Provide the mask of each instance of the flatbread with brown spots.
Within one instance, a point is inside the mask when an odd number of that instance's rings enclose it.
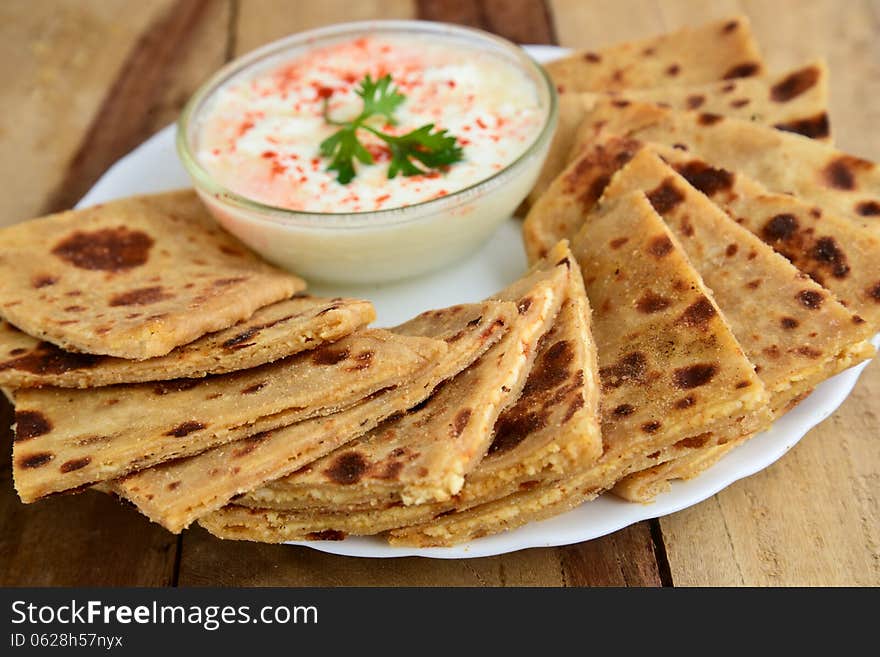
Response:
[[[600,408],[605,451],[597,463],[565,478],[463,511],[442,516],[426,524],[392,531],[389,539],[397,544],[448,545],[508,529],[570,509],[608,488],[628,472],[649,466],[660,451],[680,441],[713,440],[725,443],[757,430],[768,422],[765,390],[697,272],[693,269],[680,245],[642,193],[632,193],[592,214],[571,248],[580,265],[593,312],[593,335],[597,346],[602,393]],[[649,312],[653,306],[644,302],[647,295],[667,298],[670,303],[659,312]]]
[[[523,386],[538,343],[553,321],[563,300],[570,273],[567,246],[554,252],[553,257],[498,295],[498,299],[517,302],[520,313],[507,335],[475,363],[446,384],[421,408],[385,425],[297,473],[246,496],[253,500],[266,500],[280,494],[285,500],[318,500],[324,508],[347,508],[354,506],[400,503],[407,505],[446,500],[460,491],[466,475],[477,466],[491,444],[493,427],[501,410],[517,398]]]
[[[760,75],[763,70],[762,60],[748,20],[745,16],[737,16],[637,41],[623,43],[596,51],[581,51],[549,63],[545,67],[561,93],[648,88],[662,86],[688,85]]]
[[[601,100],[586,117],[579,131],[574,152],[596,140],[597,136],[612,134],[680,148],[716,166],[751,177],[774,193],[789,193],[820,208],[826,213],[833,214],[880,234],[880,168],[875,163],[837,150],[831,146],[796,134],[773,129],[753,123],[709,113],[680,111],[641,103],[632,103],[623,107]],[[880,284],[874,292],[880,299]]]
[[[428,312],[393,330],[404,335],[425,337],[441,340],[448,344],[448,351],[411,382],[381,390],[363,402],[339,413],[272,430],[256,432],[245,438],[185,459],[181,459],[135,473],[111,483],[112,490],[132,502],[149,518],[174,532],[179,532],[195,519],[224,505],[232,498],[292,472],[373,428],[393,414],[405,412],[428,397],[437,386],[469,365],[501,337],[516,317],[516,307],[511,303],[485,302],[481,304],[463,305]]]
[[[609,135],[600,137],[585,147],[533,209],[526,221],[524,235],[534,258],[556,238],[573,235],[583,223],[586,211],[596,202],[613,174],[644,147],[648,146],[729,215],[834,294],[848,309],[867,321],[874,331],[880,330],[880,303],[871,291],[880,283],[875,261],[880,248],[880,235],[847,219],[787,194],[771,193],[763,186],[743,174],[721,168],[678,148]]]
[[[774,419],[821,381],[872,356],[875,348],[867,341],[874,332],[865,322],[854,316],[821,287],[750,232],[738,224],[648,149],[643,149],[613,177],[603,194],[602,204],[636,191],[642,191],[676,236],[695,268],[713,292],[716,301],[770,396],[770,408]],[[682,445],[658,457],[658,461],[683,458],[681,466],[653,467],[646,472],[633,474],[617,487],[625,492],[630,500],[637,490],[643,495],[663,487],[658,477],[693,471],[698,462],[707,468],[711,460],[698,455],[720,453],[710,441],[703,445]],[[662,313],[668,300],[651,292],[644,297],[644,308]],[[650,487],[639,481],[652,480]]]
[[[771,193],[763,186],[743,174],[715,167],[690,153],[666,146],[650,144],[651,148],[683,176],[729,215],[829,291],[850,310],[866,320],[876,332],[880,329],[880,300],[871,292],[880,279],[877,274],[876,257],[880,250],[880,235],[832,212],[827,212],[816,206],[788,194]]]
[[[46,388],[16,390],[15,439],[13,447],[13,475],[21,499],[27,503],[44,496],[117,477],[175,458],[192,455],[254,432],[341,410],[384,388],[401,384],[446,352],[446,344],[438,340],[394,334],[381,330],[365,329],[332,344],[251,370],[202,378],[104,387],[86,390]]]
[[[161,356],[208,333],[221,330],[250,317],[257,309],[291,296],[305,287],[303,280],[264,263],[239,242],[216,225],[192,190],[123,199],[81,210],[69,211],[0,229],[0,315],[24,332],[69,350],[138,360]]]
[[[746,229],[738,224],[651,151],[645,148],[613,176],[599,203],[609,203],[637,191],[645,193],[652,206],[674,233],[692,264],[709,288],[743,350],[753,364],[770,397],[771,410],[775,415],[788,406],[792,399],[829,377],[870,357],[874,350],[869,341],[873,330],[839,303],[834,297]],[[637,306],[651,312],[664,312],[670,299],[648,290]]]
[[[79,388],[182,378],[196,378],[252,368],[337,340],[368,324],[375,319],[375,310],[370,302],[356,299],[332,299],[304,296],[298,296],[258,309],[249,319],[176,348],[167,355],[140,361],[64,351],[51,343],[39,340],[0,320],[0,385],[12,388],[54,386]]]
[[[617,102],[640,102],[666,105],[676,109],[693,109],[736,117],[805,135],[811,138],[830,141],[830,125],[828,117],[828,70],[824,61],[817,61],[794,70],[781,74],[713,82],[706,84],[683,86],[667,86],[645,89],[625,89],[613,94]],[[559,119],[555,134],[537,182],[529,195],[529,204],[534,204],[566,165],[581,122],[602,95],[595,93],[563,93],[559,98]]]
[[[536,358],[520,398],[502,413],[495,425],[493,441],[488,454],[467,478],[461,491],[449,502],[409,506],[392,505],[386,508],[379,506],[385,500],[374,500],[373,506],[343,511],[295,508],[296,504],[315,502],[320,508],[321,500],[310,500],[300,495],[291,496],[294,509],[286,509],[284,492],[276,489],[271,496],[252,494],[237,500],[235,504],[259,509],[261,505],[274,508],[255,511],[245,525],[225,530],[235,537],[274,542],[305,539],[333,532],[344,534],[373,534],[393,528],[426,521],[448,510],[466,508],[561,477],[596,460],[603,449],[598,422],[598,377],[595,347],[590,330],[590,311],[579,270],[571,257],[573,270],[568,283],[566,298],[552,327],[541,341]],[[225,510],[208,521],[212,528],[223,526]]]

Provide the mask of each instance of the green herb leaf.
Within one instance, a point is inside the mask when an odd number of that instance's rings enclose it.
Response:
[[[361,116],[363,120],[376,115],[385,117],[386,121],[392,125],[397,124],[392,114],[405,101],[405,96],[399,93],[395,87],[391,87],[392,81],[391,76],[387,74],[374,83],[369,73],[362,81],[359,88],[356,92],[363,100],[364,106]]]
[[[355,159],[364,164],[372,164],[374,160],[369,152],[358,139],[357,132],[361,128],[372,133],[388,144],[391,154],[388,178],[394,178],[399,173],[408,176],[424,174],[427,170],[445,167],[463,159],[463,152],[456,139],[445,130],[434,130],[434,124],[428,124],[401,136],[390,135],[364,123],[373,116],[381,116],[389,124],[396,124],[393,114],[406,98],[392,84],[392,77],[388,74],[375,81],[368,74],[361,82],[356,92],[363,101],[363,109],[356,119],[350,122],[335,121],[329,117],[327,99],[324,100],[323,115],[328,124],[341,126],[340,130],[323,141],[320,145],[321,156],[332,158],[327,170],[337,172],[337,181],[342,184],[348,184],[356,175],[354,164]],[[427,169],[417,166],[416,162],[423,164]]]
[[[337,180],[342,184],[348,184],[356,175],[353,162],[355,158],[365,164],[373,164],[373,159],[371,155],[358,140],[355,127],[346,127],[324,140],[320,145],[321,154],[325,157],[333,157],[328,170],[337,172]]]
[[[463,152],[456,139],[445,130],[432,131],[435,124],[427,124],[404,135],[396,137],[374,132],[389,145],[392,157],[388,173],[388,179],[395,178],[398,172],[408,176],[423,174],[427,171],[417,166],[412,160],[416,160],[430,169],[437,169],[448,166],[462,159]]]

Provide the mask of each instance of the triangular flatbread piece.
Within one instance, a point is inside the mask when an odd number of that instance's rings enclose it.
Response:
[[[115,384],[199,377],[253,368],[339,339],[375,320],[375,310],[369,302],[353,299],[328,299],[305,296],[299,296],[258,309],[249,319],[176,348],[165,356],[139,361],[65,351],[50,343],[31,337],[0,319],[0,386],[12,388],[52,386],[61,387],[96,387]]]
[[[743,174],[721,168],[678,148],[613,136],[605,136],[587,145],[553,184],[553,188],[531,212],[532,225],[523,229],[534,238],[533,245],[575,233],[584,221],[586,210],[596,202],[613,174],[645,146],[655,151],[692,185],[702,192],[739,224],[750,231],[835,295],[838,300],[868,323],[874,331],[880,330],[880,303],[872,292],[880,282],[875,262],[876,254],[880,249],[880,235],[834,213],[830,213],[790,195],[769,192],[766,188]]]
[[[397,335],[381,330],[366,329],[324,347],[250,370],[204,378],[114,386],[85,390],[63,389],[23,389],[15,392],[16,419],[13,465],[15,484],[22,501],[29,502],[46,495],[113,478],[175,458],[191,455],[237,438],[236,431],[262,418],[287,411],[287,423],[343,409],[371,394],[412,377],[446,351],[446,343],[432,339]]]
[[[518,402],[504,411],[496,422],[492,446],[483,461],[468,475],[460,492],[450,502],[408,506],[392,505],[386,508],[378,506],[385,500],[375,500],[372,507],[347,511],[323,510],[320,498],[313,500],[317,508],[286,510],[283,491],[276,491],[273,497],[246,496],[235,503],[257,508],[253,512],[227,509],[208,520],[213,531],[223,531],[224,518],[247,517],[247,521],[230,531],[234,537],[273,542],[338,534],[373,534],[393,528],[425,521],[448,510],[469,507],[563,476],[596,460],[602,449],[598,418],[599,389],[596,354],[590,330],[590,311],[580,274],[570,254],[566,253],[573,268],[564,302],[550,331],[542,338],[535,361]],[[303,496],[294,496],[287,502],[303,503]]]
[[[767,424],[765,390],[698,274],[693,269],[678,242],[643,194],[633,193],[593,215],[575,241],[572,249],[581,267],[593,312],[593,333],[597,346],[603,394],[601,408],[604,453],[597,464],[563,479],[458,513],[444,515],[427,524],[391,531],[391,542],[421,545],[447,545],[494,533],[567,510],[598,494],[631,470],[647,468],[662,450],[682,440],[730,442]],[[662,310],[651,312],[653,295],[669,300]]]
[[[744,15],[716,21],[637,41],[627,42],[596,51],[580,51],[545,65],[561,93],[647,88],[662,86],[686,85],[761,75],[763,68],[762,60],[748,20]]]
[[[135,504],[149,518],[174,532],[180,531],[195,519],[224,505],[236,495],[252,490],[269,481],[285,476],[373,428],[391,415],[405,412],[428,397],[436,386],[464,369],[501,338],[516,317],[516,307],[511,303],[485,302],[481,304],[461,305],[425,313],[393,330],[405,335],[441,340],[448,344],[448,351],[410,382],[380,390],[365,401],[339,413],[265,431],[255,431],[252,435],[194,456],[140,471],[111,483],[111,490]]]
[[[820,208],[824,213],[837,215],[880,234],[880,168],[875,163],[840,151],[829,145],[795,134],[716,114],[675,110],[641,103],[619,106],[601,100],[586,117],[579,131],[574,154],[601,135],[612,134],[679,148],[718,167],[746,174],[774,193],[789,193]],[[880,279],[876,293],[880,299]]]
[[[249,497],[256,500],[282,491],[288,500],[296,496],[317,497],[325,508],[348,508],[353,505],[400,502],[408,505],[448,499],[459,492],[466,476],[482,459],[491,442],[493,426],[501,410],[518,396],[535,355],[535,347],[554,319],[562,302],[570,272],[567,263],[555,261],[539,268],[498,295],[498,299],[516,301],[521,313],[507,335],[473,365],[449,382],[419,409],[396,421],[387,423],[354,443],[299,472],[267,487],[269,491],[257,491]],[[565,253],[560,252],[559,261],[565,260]]]
[[[666,86],[643,89],[624,89],[614,93],[615,102],[637,102],[658,104],[677,109],[694,109],[741,118],[824,141],[830,141],[830,123],[828,117],[828,70],[824,61],[818,61],[782,74],[736,79],[689,86]],[[538,180],[528,197],[532,205],[565,167],[580,124],[602,95],[597,93],[562,93],[559,98],[559,118],[556,131]]]
[[[720,308],[768,392],[772,416],[782,414],[821,381],[874,355],[873,346],[867,341],[874,331],[863,321],[853,315],[822,288],[725,213],[649,150],[645,148],[615,175],[602,196],[602,204],[636,191],[642,191],[677,237],[690,260],[712,291]],[[654,466],[647,471],[629,476],[615,488],[630,500],[641,494],[639,501],[650,501],[644,496],[664,488],[664,477],[692,476],[728,450],[718,450],[712,440],[703,445],[679,445],[661,454],[657,461],[678,460],[678,465]],[[660,296],[652,296],[652,302],[657,308],[664,303]]]
[[[244,246],[215,224],[193,190],[122,199],[82,210],[69,211],[0,229],[0,316],[27,333],[69,350],[140,360],[165,355],[174,348],[249,318],[257,309],[289,297],[306,286],[301,279],[262,262]]]

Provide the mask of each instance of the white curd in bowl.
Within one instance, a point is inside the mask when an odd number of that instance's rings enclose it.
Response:
[[[201,196],[221,224],[267,258],[308,278],[347,283],[373,283],[418,275],[452,262],[478,247],[526,196],[540,170],[556,120],[554,90],[539,67],[512,44],[475,30],[413,21],[387,21],[343,25],[298,35],[263,48],[224,69],[194,96],[181,119],[178,146]],[[374,80],[390,74],[394,86],[405,98],[394,112],[394,124],[377,115],[366,123],[383,133],[400,136],[429,123],[455,137],[462,150],[462,160],[435,170],[416,162],[423,174],[388,178],[391,151],[384,141],[362,128],[356,135],[372,156],[373,164],[355,163],[356,176],[343,185],[320,152],[320,143],[340,129],[324,119],[324,104],[333,121],[352,121],[364,105],[355,92],[367,74]]]

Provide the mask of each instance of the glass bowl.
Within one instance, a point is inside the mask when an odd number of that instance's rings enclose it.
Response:
[[[474,251],[489,238],[500,223],[509,218],[534,185],[550,145],[557,121],[557,101],[555,88],[541,66],[513,43],[479,30],[434,22],[392,20],[346,23],[300,33],[266,45],[228,64],[207,81],[189,100],[178,121],[177,151],[200,197],[221,225],[271,262],[315,281],[349,284],[371,284],[412,277],[444,267]],[[277,61],[292,59],[303,52],[368,35],[389,35],[410,37],[486,51],[517,66],[535,85],[544,119],[532,142],[517,159],[494,174],[446,196],[398,208],[352,213],[325,213],[296,211],[267,205],[235,193],[217,182],[195,157],[201,111],[210,103],[215,92],[233,78],[245,78]]]

